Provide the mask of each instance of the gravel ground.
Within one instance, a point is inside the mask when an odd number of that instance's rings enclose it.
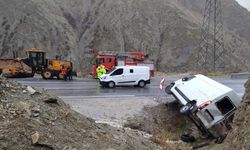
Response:
[[[98,124],[92,119],[78,113],[73,110],[59,98],[51,95],[46,91],[33,88],[28,86],[24,86],[18,83],[8,81],[0,77],[0,150],[14,150],[18,149],[29,150],[80,150],[84,149],[89,150],[93,150],[97,149],[104,150],[150,150],[154,149],[155,150],[162,148],[153,142],[141,132],[126,128],[118,128],[112,127],[106,124]]]
[[[179,112],[179,108],[177,104],[173,103],[168,105],[162,104],[152,107],[145,107],[143,112],[142,112],[134,117],[128,119],[127,123],[124,125],[127,127],[131,127],[129,128],[140,130],[149,133],[153,135],[152,140],[157,143],[158,143],[163,146],[165,150],[174,150],[179,149],[183,150],[192,148],[191,147],[191,146],[181,141],[179,137],[186,129],[189,125],[192,126],[192,125],[188,120],[186,117],[182,116]]]
[[[158,104],[157,102],[152,100],[152,98],[144,97],[136,97],[132,96],[132,97],[125,96],[123,97],[116,97],[94,98],[90,98],[76,99],[76,100],[64,97],[64,101],[69,104],[70,104],[73,109],[80,113],[92,118],[98,122],[105,123],[107,123],[113,126],[117,126],[119,127],[123,125],[126,122],[127,118],[132,117],[136,114],[140,113],[146,105],[147,106],[155,106]]]

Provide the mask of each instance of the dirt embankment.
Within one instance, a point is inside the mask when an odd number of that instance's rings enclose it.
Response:
[[[245,85],[246,91],[243,102],[236,112],[235,117],[233,123],[233,128],[228,134],[224,142],[220,144],[215,143],[216,140],[210,140],[205,138],[200,135],[196,127],[190,122],[188,118],[180,114],[179,108],[176,104],[172,104],[167,106],[163,104],[159,105],[155,107],[145,107],[143,112],[133,118],[129,118],[125,126],[144,131],[149,133],[153,135],[152,139],[157,143],[163,146],[164,149],[169,150],[174,150],[179,149],[183,150],[188,149],[195,149],[199,148],[203,150],[211,149],[212,150],[244,150],[249,149],[250,145],[250,121],[250,79]],[[188,144],[181,141],[179,136],[190,130],[191,129],[197,141]]]
[[[187,149],[191,149],[191,146],[185,143],[180,140],[180,136],[188,127],[193,126],[192,125],[185,116],[181,115],[179,112],[179,107],[174,103],[169,105],[161,104],[160,105],[153,107],[145,107],[143,112],[132,118],[129,118],[126,125],[125,126],[143,131],[152,134],[152,140],[157,143],[158,143],[163,146],[165,150],[174,150],[179,149],[183,150]]]
[[[17,83],[8,81],[0,77],[0,150],[9,150],[24,149],[26,150],[33,149],[77,150],[88,149],[105,150],[115,150],[113,149],[129,150],[162,149],[138,132],[122,128],[115,128],[102,124],[96,124],[93,120],[82,115],[70,109],[71,108],[61,100],[56,97],[49,95],[46,91],[35,89],[31,87],[24,86]]]
[[[248,80],[245,84],[246,91],[245,92],[244,99],[242,105],[240,106],[236,112],[235,117],[233,121],[233,127],[232,131],[228,134],[225,140],[222,144],[211,147],[211,149],[220,150],[246,150],[250,148],[250,104],[250,80]]]

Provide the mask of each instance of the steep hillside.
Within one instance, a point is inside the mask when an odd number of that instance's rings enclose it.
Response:
[[[14,0],[2,0],[0,4],[0,57],[10,57],[13,50],[19,50],[24,57],[25,55],[24,50],[34,46],[49,52],[49,56],[53,57],[57,54],[62,54],[65,58],[73,60],[78,68],[86,71],[90,65],[86,63],[86,59],[83,52],[92,48],[97,48],[101,50],[109,50],[124,51],[136,49],[145,51],[149,53],[152,59],[154,59],[159,70],[176,71],[186,71],[193,67],[190,63],[194,62],[195,51],[200,35],[200,25],[202,17],[202,10],[204,6],[204,1],[198,0],[157,0],[153,1],[141,0],[111,0],[107,1],[101,0],[34,0],[26,0],[22,1]],[[226,37],[227,48],[232,48],[234,65],[240,60],[245,64],[249,63],[247,59],[249,55],[245,54],[249,49],[250,29],[250,13],[239,5],[233,0],[223,0]]]
[[[29,86],[22,85],[16,82],[12,82],[0,77],[0,140],[1,138],[0,147],[1,150],[74,150],[149,150],[162,150],[162,148],[152,142],[149,138],[145,138],[145,134],[134,130],[123,128],[115,128],[105,124],[98,124],[92,119],[78,113],[73,110],[59,98],[51,95],[46,90],[35,89]]]
[[[66,56],[70,54],[70,51],[74,51],[75,45],[77,45],[75,38],[76,37],[75,32],[68,23],[65,17],[63,17],[63,13],[54,1],[37,1],[27,0],[21,2],[17,0],[6,0],[0,1],[1,9],[1,17],[0,40],[1,50],[0,57],[12,55],[12,50],[17,50],[22,51],[26,50],[31,47],[36,47],[47,50],[51,56],[56,55],[53,53],[57,50],[62,50]],[[23,56],[25,53],[19,53]]]

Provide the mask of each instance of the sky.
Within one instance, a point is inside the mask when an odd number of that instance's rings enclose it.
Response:
[[[250,0],[237,0],[239,4],[240,4],[245,7],[250,11]]]

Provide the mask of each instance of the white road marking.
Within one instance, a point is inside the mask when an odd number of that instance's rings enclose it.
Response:
[[[65,99],[75,99],[90,98],[109,98],[124,97],[135,97],[135,95],[102,95],[98,96],[59,96],[60,98]]]
[[[73,85],[78,84],[82,84],[85,82],[78,82],[80,81],[76,82],[64,81],[51,81],[53,82],[45,81],[18,81],[19,83],[26,84],[75,84]],[[94,82],[92,83],[96,83],[98,82]]]
[[[85,86],[85,90],[84,87],[41,87],[39,88],[44,88],[48,90],[82,90],[89,91],[89,87],[90,87],[89,85],[87,90]],[[95,87],[94,85],[93,87]]]

